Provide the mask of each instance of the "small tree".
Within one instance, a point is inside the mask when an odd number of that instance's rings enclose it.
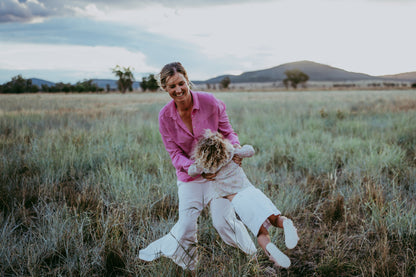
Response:
[[[229,85],[231,82],[230,78],[227,76],[223,78],[220,83],[222,88],[227,89],[228,89]]]
[[[302,84],[304,87],[309,79],[309,76],[303,72],[297,69],[292,69],[294,70],[287,70],[285,71],[285,75],[288,77],[284,79],[283,82],[286,88],[290,87],[289,86],[289,85],[296,89],[299,84]]]
[[[147,79],[146,77],[142,77],[142,81],[140,82],[140,86],[143,92],[145,92],[147,89]]]
[[[41,91],[44,92],[49,92],[50,91],[50,87],[46,84],[42,84],[41,87]]]
[[[156,91],[158,88],[159,87],[156,79],[154,74],[150,74],[148,77],[144,77],[142,78],[142,82],[140,83],[140,87],[141,87],[143,91],[149,90],[152,91]]]
[[[85,80],[81,82],[77,82],[74,87],[73,85],[71,90],[75,92],[96,92],[101,91],[97,84],[92,82],[94,81],[91,79],[88,80]]]
[[[130,67],[123,67],[123,68],[118,65],[116,67],[112,69],[113,74],[115,74],[119,79],[117,83],[118,85],[118,89],[123,93],[125,93],[127,89],[131,92],[133,90],[132,86],[134,81],[134,77],[132,71],[134,69],[130,69]]]
[[[158,87],[158,83],[154,75],[155,74],[150,74],[147,81],[147,88],[151,91],[155,91],[157,90],[159,86]]]

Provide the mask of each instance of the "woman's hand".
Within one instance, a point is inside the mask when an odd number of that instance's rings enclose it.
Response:
[[[234,162],[240,166],[241,166],[243,158],[242,158],[239,156],[238,155],[234,155],[232,159]]]
[[[215,177],[218,175],[215,173],[202,173],[201,176],[206,179],[209,180],[215,180]]]

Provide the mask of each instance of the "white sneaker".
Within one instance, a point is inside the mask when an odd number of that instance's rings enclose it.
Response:
[[[297,229],[294,226],[292,220],[288,219],[285,219],[283,222],[283,226],[285,237],[285,243],[288,249],[292,249],[293,248],[297,245],[299,238],[297,233]]]
[[[269,258],[278,266],[280,266],[284,268],[288,268],[291,264],[290,259],[282,252],[272,243],[268,243],[266,246],[266,249],[269,253]]]

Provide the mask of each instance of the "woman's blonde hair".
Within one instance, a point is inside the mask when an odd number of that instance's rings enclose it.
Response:
[[[166,64],[161,70],[157,77],[159,77],[157,79],[159,86],[163,89],[167,88],[166,87],[166,83],[168,78],[171,77],[177,73],[181,73],[185,78],[188,84],[191,86],[191,84],[189,80],[187,72],[184,67],[180,62],[171,62],[173,63]]]
[[[205,173],[213,173],[217,172],[220,168],[230,161],[233,149],[233,145],[218,132],[213,132],[207,128],[202,138],[198,142],[195,147],[192,153],[191,158],[199,167],[203,168]]]

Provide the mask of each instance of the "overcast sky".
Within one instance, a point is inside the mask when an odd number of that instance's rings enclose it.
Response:
[[[110,69],[117,65],[133,67],[135,77],[139,80],[150,73],[157,73],[164,64],[174,61],[181,61],[186,68],[192,80],[203,80],[223,74],[239,74],[243,72],[264,69],[291,62],[307,60],[325,64],[350,71],[376,75],[393,74],[416,71],[416,0],[235,0],[77,0],[0,0],[0,83],[8,82],[15,75],[22,74],[24,78],[39,78],[55,82],[75,82],[93,78],[115,78]]]

